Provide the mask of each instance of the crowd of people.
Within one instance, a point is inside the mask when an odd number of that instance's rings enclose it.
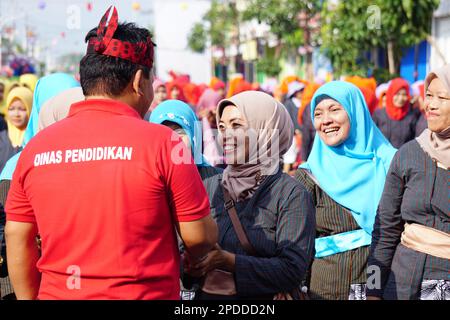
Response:
[[[17,79],[0,79],[0,183],[1,297],[5,299],[159,299],[382,300],[450,300],[450,210],[449,206],[450,148],[450,65],[430,72],[424,80],[411,85],[401,77],[379,85],[374,78],[344,77],[339,80],[317,83],[290,76],[277,83],[248,83],[242,75],[235,75],[227,83],[215,77],[207,84],[193,84],[188,76],[171,72],[167,83],[153,75],[154,44],[150,32],[131,23],[119,23],[117,9],[110,8],[97,26],[86,35],[87,51],[80,63],[80,75],[56,73],[39,78],[28,73]]]

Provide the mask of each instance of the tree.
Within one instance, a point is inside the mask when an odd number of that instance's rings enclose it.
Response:
[[[203,23],[196,23],[193,27],[188,37],[188,45],[193,52],[201,53],[205,51],[207,44],[207,32],[204,27]]]
[[[198,23],[193,26],[188,37],[188,45],[191,50],[195,52],[202,53],[205,51],[209,44],[213,47],[217,48],[225,54],[227,48],[234,42],[239,40],[239,29],[240,15],[235,6],[225,2],[226,1],[212,0],[211,7],[202,18],[201,22]],[[227,60],[225,56],[223,60]]]
[[[329,3],[322,8],[322,28],[321,33],[323,50],[330,59],[337,74],[354,74],[366,76],[369,69],[376,67],[376,62],[368,60],[368,53],[377,48],[385,49],[388,59],[390,75],[398,73],[403,48],[415,45],[426,39],[431,29],[432,14],[439,4],[439,0],[345,0],[333,4]]]
[[[381,1],[377,1],[382,13],[381,17],[382,27],[381,29],[383,34],[382,38],[387,45],[389,61],[389,69],[391,73],[398,72],[399,64],[401,57],[401,49],[405,47],[416,45],[427,39],[431,31],[432,15],[439,5],[440,0],[385,0]]]
[[[364,76],[368,67],[368,63],[365,53],[378,44],[371,41],[376,37],[369,37],[369,34],[378,31],[377,29],[368,29],[366,23],[369,17],[367,10],[369,1],[361,0],[349,0],[347,1],[340,1],[336,6],[329,3],[323,7],[322,14],[322,24],[321,33],[322,45],[321,49],[330,59],[333,66],[334,70],[337,75],[344,74],[351,74]]]
[[[277,44],[274,59],[278,60],[282,55],[294,52],[296,53],[300,46],[307,48],[307,71],[308,77],[312,77],[312,45],[315,40],[314,33],[314,28],[310,28],[312,20],[317,18],[317,13],[320,12],[321,1],[265,0],[247,0],[248,5],[243,14],[243,20],[247,21],[255,19],[260,23],[266,23],[270,28],[270,32],[277,38]]]
[[[227,47],[230,43],[231,36],[230,35],[233,28],[233,22],[237,19],[236,14],[230,6],[217,0],[213,0],[209,11],[203,16],[202,21],[194,25],[188,38],[189,47],[196,52],[204,52],[207,46],[207,43],[210,42],[212,46],[223,48]]]

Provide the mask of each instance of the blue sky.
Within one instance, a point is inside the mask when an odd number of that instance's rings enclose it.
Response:
[[[37,34],[37,39],[41,47],[47,47],[47,54],[56,57],[69,53],[84,53],[86,46],[84,42],[84,38],[88,31],[97,25],[101,17],[108,7],[113,3],[118,8],[120,21],[133,21],[143,27],[150,27],[153,25],[152,2],[151,0],[136,1],[126,0],[115,1],[111,0],[91,0],[93,1],[79,0],[0,0],[0,28],[2,24],[9,26],[14,24],[16,30],[15,37],[21,44],[25,36],[25,27],[26,25]],[[80,20],[79,27],[70,30],[66,24]],[[132,6],[133,2],[138,2],[142,8],[138,11],[133,10]],[[77,14],[71,14],[67,11],[74,8],[80,13],[79,18]],[[92,11],[88,11],[87,5],[90,1],[93,6]],[[45,3],[45,8],[40,10],[39,6],[40,3]],[[66,34],[63,39],[62,33]]]

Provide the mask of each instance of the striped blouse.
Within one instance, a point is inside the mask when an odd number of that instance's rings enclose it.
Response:
[[[426,279],[433,280],[450,280],[450,259],[444,259],[435,257],[406,248],[400,242],[405,222],[416,223],[450,233],[450,170],[441,169],[422,149],[415,139],[405,145],[398,151],[393,160],[387,176],[383,194],[379,206],[374,228],[369,265],[378,267],[380,271],[380,288],[368,288],[368,295],[383,297],[387,299],[418,299],[420,291],[421,282]]]
[[[364,284],[366,281],[366,269],[369,252],[369,246],[364,246],[356,249],[325,257],[314,259],[310,271],[309,287],[310,297],[317,300],[348,300],[351,284]],[[361,229],[349,210],[340,205],[321,189],[303,169],[299,169],[296,173],[297,180],[303,184],[312,195],[315,207],[316,219],[316,238],[328,236],[350,231]]]

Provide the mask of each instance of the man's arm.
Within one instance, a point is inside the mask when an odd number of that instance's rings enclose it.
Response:
[[[7,221],[5,228],[5,236],[7,248],[7,261],[9,276],[16,295],[17,299],[22,300],[29,300],[37,298],[40,282],[41,275],[36,266],[39,256],[39,252],[36,241],[37,232],[37,228],[36,224],[23,222]]]
[[[177,230],[184,244],[190,260],[194,262],[202,258],[213,248],[217,241],[218,230],[215,222],[210,214],[210,208],[209,199],[197,168],[192,157],[184,158],[180,162],[179,155],[190,154],[190,151],[176,133],[170,132],[170,137],[164,145],[158,162],[162,165],[161,172],[166,181],[172,212]]]
[[[179,229],[180,235],[184,243],[186,251],[189,253],[189,257],[194,261],[196,261],[204,257],[214,246],[217,242],[218,232],[217,226],[210,214],[202,219],[189,222],[179,222]]]

